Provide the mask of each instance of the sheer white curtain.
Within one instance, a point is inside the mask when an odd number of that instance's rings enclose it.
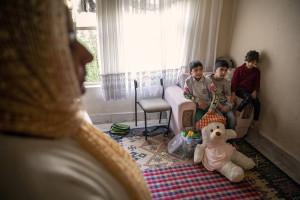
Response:
[[[97,0],[97,13],[99,40],[98,39],[100,72],[103,95],[106,100],[115,100],[128,97],[132,94],[133,89],[133,79],[137,79],[139,83],[139,93],[143,96],[156,96],[159,92],[159,79],[163,78],[166,84],[171,84],[176,83],[178,76],[182,70],[182,66],[186,66],[191,61],[197,59],[201,60],[204,65],[206,71],[212,70],[213,65],[216,55],[216,49],[219,21],[222,4],[222,0]]]

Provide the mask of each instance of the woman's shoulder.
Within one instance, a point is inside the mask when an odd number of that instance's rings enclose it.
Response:
[[[67,199],[87,199],[94,195],[100,198],[106,196],[113,196],[117,199],[122,197],[121,194],[127,196],[127,192],[102,164],[80,146],[76,141],[71,138],[53,139],[47,139],[28,137],[23,137],[15,135],[7,135],[0,133],[1,148],[4,150],[0,153],[1,164],[0,169],[1,180],[5,180],[6,184],[4,188],[0,188],[0,191],[10,191],[10,187],[15,188],[16,193],[5,192],[6,199],[19,199],[20,195],[29,196],[37,195],[38,199],[52,198]],[[33,186],[39,185],[38,188]],[[114,189],[118,190],[117,194]],[[19,174],[16,176],[16,171]],[[24,184],[28,187],[23,187]]]

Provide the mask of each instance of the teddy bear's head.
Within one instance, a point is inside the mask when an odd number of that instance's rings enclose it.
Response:
[[[217,114],[212,115],[208,114],[205,114],[202,119],[198,122],[196,126],[198,130],[201,130],[203,143],[207,143],[225,141],[225,142],[229,139],[235,138],[237,133],[233,130],[229,129],[225,129],[226,119],[226,118]]]
[[[202,129],[202,135],[203,143],[213,143],[222,141],[226,141],[229,139],[235,138],[236,136],[236,132],[230,129],[225,129],[225,127],[223,123],[217,122],[212,122],[210,123]]]

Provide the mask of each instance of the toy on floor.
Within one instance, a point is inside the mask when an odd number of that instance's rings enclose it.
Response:
[[[193,153],[195,148],[198,143],[200,143],[201,139],[197,133],[190,130],[186,130],[188,131],[181,131],[181,134],[177,134],[168,144],[168,153],[179,157],[182,159],[184,158],[191,153]]]
[[[187,133],[183,131],[182,130],[182,134],[181,132],[183,139],[183,145],[184,151],[188,153],[188,152],[193,151],[198,143],[200,142],[201,138],[200,139],[198,133],[194,133],[193,131],[188,131],[188,133]]]
[[[243,180],[244,176],[244,170],[252,169],[255,165],[254,161],[235,149],[232,145],[226,142],[229,139],[236,138],[236,131],[229,129],[225,129],[226,118],[217,114],[213,115],[206,114],[196,125],[197,129],[202,131],[202,139],[203,143],[196,146],[194,154],[194,162],[197,163],[201,162],[207,170],[212,171],[218,171],[231,181],[234,182],[239,182]]]

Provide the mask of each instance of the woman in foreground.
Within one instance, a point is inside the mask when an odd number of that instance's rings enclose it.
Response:
[[[0,42],[1,46],[0,63],[0,161],[0,199],[123,199],[151,199],[148,189],[138,165],[126,151],[113,140],[83,119],[79,100],[84,91],[85,65],[93,59],[91,54],[77,41],[69,12],[62,0],[26,1],[19,1],[3,0],[0,7]]]

